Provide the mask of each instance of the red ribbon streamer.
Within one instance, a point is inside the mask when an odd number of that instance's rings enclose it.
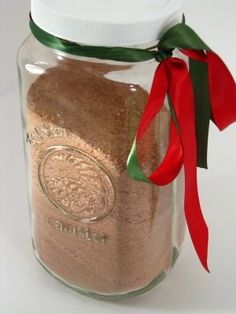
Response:
[[[187,66],[184,61],[178,58],[167,58],[160,63],[155,74],[149,98],[144,110],[137,133],[137,142],[141,139],[144,133],[154,118],[160,111],[167,93],[170,97],[177,119],[179,128],[176,127],[173,119],[171,119],[169,142],[167,152],[160,166],[149,176],[149,180],[158,185],[164,185],[174,181],[180,170],[184,165],[185,179],[185,214],[188,227],[193,244],[200,260],[204,268],[209,272],[207,259],[208,253],[208,229],[202,213],[199,199],[197,181],[197,158],[194,99],[193,88],[191,78]],[[233,78],[229,71],[223,62],[215,53],[211,52],[204,53],[193,50],[182,50],[182,52],[191,58],[208,63],[209,75],[209,83],[212,113],[214,121],[217,126],[221,130],[236,121],[236,86]]]

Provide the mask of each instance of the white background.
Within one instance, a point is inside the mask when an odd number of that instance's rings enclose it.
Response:
[[[230,127],[222,133],[218,132],[212,124],[211,128],[209,156],[209,171],[199,171],[199,182],[201,199],[204,211],[210,230],[209,262],[211,270],[211,274],[204,272],[197,259],[187,234],[182,253],[176,265],[171,273],[161,286],[142,296],[117,302],[98,301],[75,293],[59,283],[45,272],[35,260],[32,252],[27,201],[25,172],[21,128],[20,114],[15,61],[16,49],[29,32],[28,25],[29,0],[0,0],[0,138],[1,142],[0,167],[0,314],[39,314],[108,313],[144,313],[236,313],[236,181],[236,125]],[[220,54],[236,78],[236,0],[186,0],[185,11],[187,21],[215,51]]]

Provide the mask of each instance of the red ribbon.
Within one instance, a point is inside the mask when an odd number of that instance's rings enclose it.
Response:
[[[149,176],[149,180],[158,185],[164,185],[174,181],[180,170],[184,165],[185,179],[185,214],[188,227],[193,244],[200,260],[204,268],[209,272],[207,259],[208,253],[208,229],[202,213],[199,199],[197,181],[197,155],[196,140],[195,117],[195,109],[193,89],[191,78],[186,63],[182,60],[178,58],[167,58],[160,63],[155,74],[149,98],[144,110],[137,133],[137,141],[139,141],[154,118],[160,111],[167,93],[170,97],[172,104],[178,123],[178,128],[172,118],[171,120],[169,142],[168,148],[165,156],[159,167]],[[182,50],[182,52],[191,58],[208,63],[209,82],[211,106],[214,122],[218,127],[221,130],[236,121],[236,87],[234,79],[221,59],[215,53],[211,52],[204,53],[193,50]]]

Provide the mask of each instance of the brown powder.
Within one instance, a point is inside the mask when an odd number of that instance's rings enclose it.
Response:
[[[31,171],[30,175],[33,234],[33,239],[36,253],[41,262],[52,272],[71,285],[101,294],[112,294],[129,292],[140,289],[146,286],[163,271],[167,272],[171,268],[173,247],[182,243],[184,232],[184,222],[182,200],[182,185],[172,184],[161,188],[132,180],[127,176],[126,162],[135,134],[139,119],[148,96],[147,92],[138,85],[132,85],[136,92],[131,92],[130,84],[113,81],[105,77],[108,72],[128,69],[129,66],[108,65],[92,62],[65,60],[39,77],[31,86],[28,92],[26,114],[27,138]],[[138,150],[138,156],[146,173],[151,173],[160,162],[166,149],[168,139],[169,111],[164,109],[146,133]],[[173,229],[173,222],[176,192],[178,196],[176,225]],[[173,243],[174,236],[177,243]]]

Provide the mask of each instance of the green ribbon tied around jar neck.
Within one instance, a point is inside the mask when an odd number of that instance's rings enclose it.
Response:
[[[185,216],[192,241],[199,258],[204,268],[209,271],[207,263],[208,247],[208,229],[202,214],[198,193],[197,180],[197,167],[207,168],[207,156],[209,125],[211,119],[221,131],[236,120],[236,92],[235,81],[224,63],[202,40],[193,29],[186,25],[184,17],[182,22],[170,28],[160,39],[155,47],[141,49],[118,47],[86,46],[64,40],[46,32],[36,25],[30,17],[30,27],[33,34],[41,43],[53,49],[59,50],[72,55],[108,60],[127,62],[140,62],[155,59],[158,63],[149,96],[140,120],[139,125],[134,142],[127,160],[127,173],[131,179],[161,186],[171,183],[177,176],[183,165],[185,176]],[[165,96],[167,96],[171,115],[169,142],[166,154],[159,166],[151,175],[147,176],[142,170],[137,157],[137,145],[146,130],[150,125],[155,116],[159,113],[164,102]],[[189,61],[188,65],[182,59],[172,56],[174,50],[179,50],[183,55],[187,56]]]

